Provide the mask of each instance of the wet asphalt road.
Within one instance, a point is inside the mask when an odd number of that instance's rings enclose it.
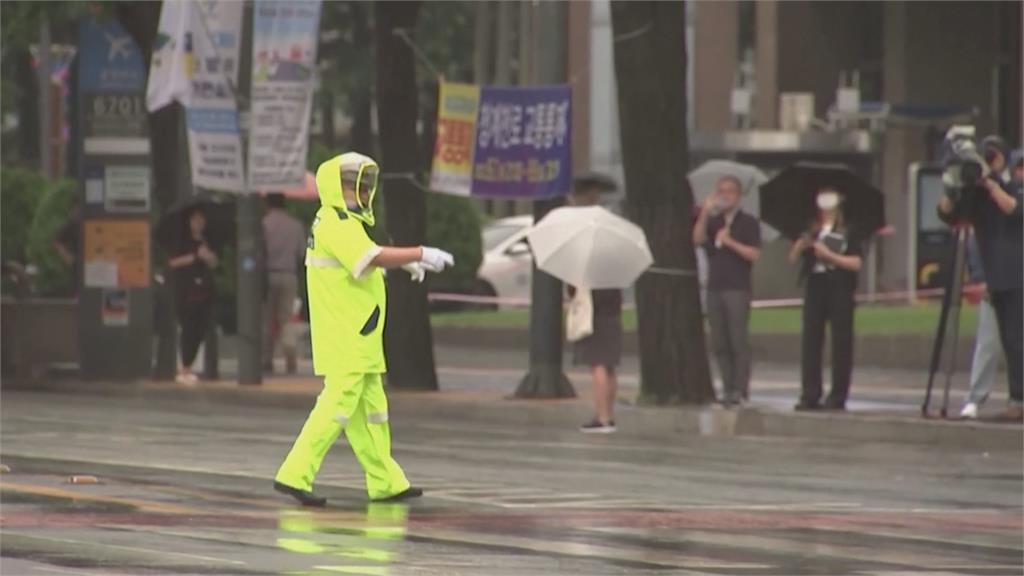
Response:
[[[428,414],[394,423],[396,455],[413,481],[427,489],[427,497],[410,504],[367,504],[356,462],[342,441],[327,459],[318,486],[332,501],[326,510],[302,510],[270,491],[270,479],[306,415],[301,410],[231,406],[187,399],[157,401],[147,396],[109,398],[4,391],[2,407],[2,462],[12,470],[2,476],[2,575],[103,574],[628,575],[671,574],[1022,574],[1022,457],[1020,453],[962,451],[895,444],[855,444],[797,439],[680,437],[649,443],[615,436],[583,436],[572,430],[528,429],[439,420]],[[94,474],[99,484],[70,484],[71,474]]]

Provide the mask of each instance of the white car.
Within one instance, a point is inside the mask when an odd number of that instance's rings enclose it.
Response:
[[[477,274],[478,280],[478,295],[493,296],[503,299],[524,301],[530,299],[533,260],[526,236],[533,224],[533,218],[530,214],[500,219],[486,225],[482,231],[483,260]],[[512,307],[515,302],[508,302],[495,307]]]

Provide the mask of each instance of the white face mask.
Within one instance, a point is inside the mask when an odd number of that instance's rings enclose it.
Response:
[[[837,208],[839,204],[839,195],[834,192],[824,192],[816,196],[816,202],[819,209],[824,210],[833,210]]]

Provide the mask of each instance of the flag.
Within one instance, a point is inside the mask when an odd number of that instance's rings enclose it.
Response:
[[[162,5],[157,34],[154,43],[147,89],[147,109],[152,112],[161,108],[176,100],[183,105],[188,105],[191,92],[191,79],[193,67],[192,22],[192,2],[182,1],[165,1]]]

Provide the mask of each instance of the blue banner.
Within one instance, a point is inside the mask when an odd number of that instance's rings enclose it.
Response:
[[[523,87],[497,87],[485,86],[481,88],[476,127],[476,136],[473,157],[473,173],[471,195],[517,198],[544,198],[565,195],[570,191],[572,167],[571,146],[571,90],[569,86]]]

